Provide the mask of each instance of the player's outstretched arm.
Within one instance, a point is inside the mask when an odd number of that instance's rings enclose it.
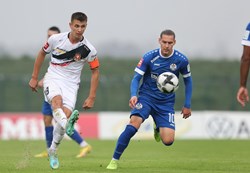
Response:
[[[182,109],[183,118],[185,118],[185,119],[189,117],[190,115],[191,117],[191,105],[192,89],[192,77],[190,76],[186,78],[184,78],[185,90],[185,101],[184,105]]]
[[[39,52],[34,64],[32,76],[29,82],[29,85],[32,90],[33,91],[37,92],[38,78],[40,70],[45,58],[46,53],[41,49]]]
[[[246,103],[247,102],[249,101],[249,97],[247,87],[246,89],[248,75],[249,71],[250,63],[250,46],[243,46],[243,53],[241,58],[240,73],[240,87],[237,93],[237,97],[236,95],[237,101],[242,105],[240,106],[244,107]]]
[[[92,74],[91,79],[90,90],[88,98],[85,100],[82,107],[86,110],[87,109],[91,109],[94,105],[95,100],[96,96],[97,89],[99,82],[99,68],[95,68],[93,69],[92,70]]]

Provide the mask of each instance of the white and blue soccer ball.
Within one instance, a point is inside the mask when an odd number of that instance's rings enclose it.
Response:
[[[157,86],[160,91],[164,93],[168,93],[167,94],[175,92],[178,89],[179,85],[179,80],[177,76],[173,73],[169,72],[165,72],[161,74],[160,74],[157,79]]]

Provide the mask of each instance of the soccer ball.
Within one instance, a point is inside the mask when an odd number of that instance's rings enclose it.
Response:
[[[176,91],[178,89],[179,85],[179,80],[177,76],[173,73],[169,72],[165,72],[161,74],[160,74],[157,79],[157,86],[160,91],[164,93],[172,93]]]

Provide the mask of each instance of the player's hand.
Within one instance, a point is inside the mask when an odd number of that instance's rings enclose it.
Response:
[[[38,80],[34,78],[31,78],[29,84],[29,85],[32,90],[33,91],[37,92],[37,90]]]
[[[189,108],[183,107],[182,110],[181,114],[183,114],[183,118],[186,119],[191,116],[191,109]]]
[[[134,96],[130,98],[129,103],[130,108],[133,109],[134,108],[136,103],[137,103],[138,99],[137,96]]]
[[[237,100],[241,105],[243,108],[245,106],[246,102],[249,102],[249,96],[248,91],[246,87],[240,87],[237,94]]]
[[[90,109],[94,106],[95,98],[88,97],[84,102],[82,107],[83,107],[84,110]]]

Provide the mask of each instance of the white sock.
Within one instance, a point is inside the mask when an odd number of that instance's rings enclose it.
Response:
[[[80,144],[80,147],[85,147],[89,145],[86,141],[82,141]]]
[[[56,108],[58,109],[53,110],[53,117],[56,121],[56,122],[60,124],[63,129],[66,129],[67,121],[68,121],[66,115],[61,108]]]
[[[64,136],[65,132],[66,132],[65,129],[63,129],[59,123],[56,123],[54,129],[53,133],[53,137],[52,144],[51,143],[50,149],[55,150],[57,149]]]

